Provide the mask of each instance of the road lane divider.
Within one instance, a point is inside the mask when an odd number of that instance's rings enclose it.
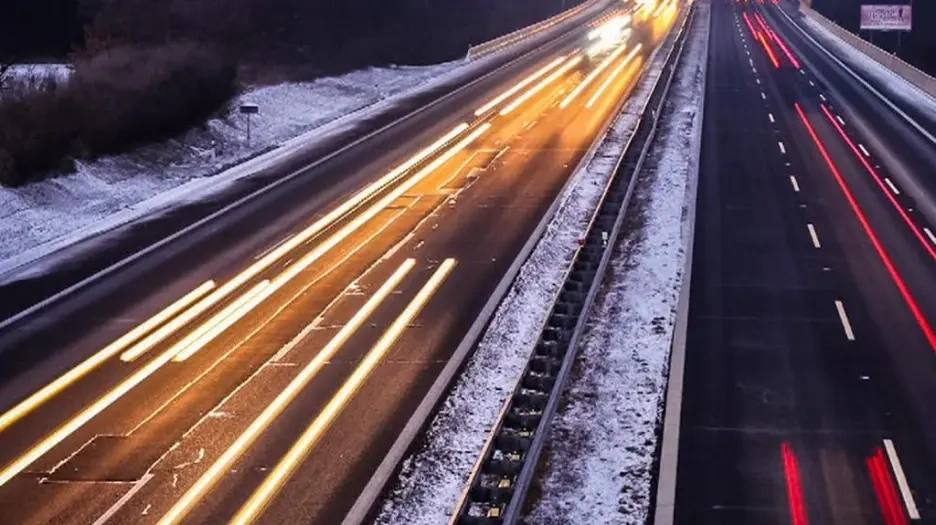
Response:
[[[442,165],[464,149],[490,129],[491,123],[485,123],[474,130],[460,141],[383,197],[322,244],[293,264],[261,290],[257,296],[262,299],[250,301],[247,305],[252,307],[271,295],[310,265],[336,244],[347,237]],[[0,486],[2,486],[33,462],[53,448],[131,390],[175,358],[180,349],[173,347],[147,364],[54,431],[0,471]],[[193,311],[189,310],[174,321]],[[195,306],[202,305],[204,300]]]
[[[344,408],[357,393],[371,374],[381,362],[409,324],[416,318],[446,279],[456,265],[456,261],[450,258],[445,260],[436,270],[427,282],[371,349],[349,378],[305,431],[242,507],[231,521],[231,525],[247,525],[255,521],[278,493]]]
[[[627,66],[628,66],[643,46],[642,44],[638,43],[624,59],[612,72],[609,76],[599,87],[597,91],[586,104],[586,108],[591,108],[623,70]]]
[[[478,117],[486,113],[501,103],[508,98],[512,96],[559,65],[567,59],[567,56],[560,56],[539,70],[528,76],[475,111],[474,115]]]
[[[580,63],[583,59],[581,55],[576,55],[558,69],[517,98],[500,111],[501,116],[507,115],[556,80]]]
[[[323,368],[349,339],[359,330],[375,311],[398,286],[416,264],[416,260],[411,258],[404,261],[390,277],[321,350],[277,396],[250,425],[195,482],[159,521],[159,525],[167,525],[181,522],[229,469],[247,450]]]
[[[150,332],[188,307],[215,287],[214,281],[207,281],[113,342],[37,391],[0,416],[0,433],[40,406],[120,352],[127,346]]]
[[[893,472],[897,480],[898,487],[904,502],[905,507],[911,520],[920,520],[921,516],[912,493],[894,444],[891,439],[883,439],[885,450]]]

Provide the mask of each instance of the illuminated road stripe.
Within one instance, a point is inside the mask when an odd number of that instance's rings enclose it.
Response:
[[[642,44],[638,44],[613,71],[609,77],[602,83],[596,93],[591,98],[586,105],[586,108],[591,108],[613,81],[633,59],[642,47]]]
[[[558,66],[565,61],[567,57],[561,56],[539,70],[528,76],[523,80],[511,88],[479,108],[475,111],[474,115],[479,116],[492,109],[499,104],[548,72]]]
[[[102,349],[81,363],[37,391],[0,416],[0,433],[33,411],[40,406],[120,352],[128,345],[173,317],[216,286],[213,281],[208,281],[190,292],[126,334]]]
[[[400,315],[375,344],[349,378],[271,472],[231,521],[231,525],[245,525],[255,521],[305,458],[310,451],[379,364],[409,324],[413,321],[451,272],[457,262],[453,259],[446,259]],[[167,521],[159,525],[167,525]]]
[[[184,519],[201,499],[260,436],[269,426],[335,355],[349,338],[360,328],[389,295],[393,292],[415,265],[415,259],[407,259],[364,305],[325,346],[315,357],[277,396],[251,424],[199,478],[159,521],[159,525],[165,525],[177,523]]]
[[[509,114],[526,101],[567,72],[580,63],[582,60],[582,56],[576,56],[571,60],[527,91],[504,108],[498,113],[502,116]]]

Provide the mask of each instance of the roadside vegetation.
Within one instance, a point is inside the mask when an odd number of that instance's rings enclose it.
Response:
[[[28,77],[0,75],[0,185],[15,186],[73,169],[75,161],[128,151],[139,145],[166,140],[223,112],[242,85],[312,79],[365,67],[395,64],[427,64],[456,59],[464,54],[467,47],[544,18],[572,5],[578,0],[340,0],[122,0],[79,0],[78,15],[84,26],[83,38],[70,44],[73,50],[67,58],[73,72],[66,76]],[[0,48],[0,73],[4,71],[4,50]],[[17,50],[19,56],[28,56],[29,50]]]

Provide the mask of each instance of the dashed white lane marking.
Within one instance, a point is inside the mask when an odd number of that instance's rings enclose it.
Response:
[[[799,192],[800,190],[797,179],[793,176],[791,175],[790,177],[791,183],[795,192]]]
[[[138,481],[113,505],[92,524],[95,525],[102,525],[106,523],[123,507],[128,503],[130,499],[146,485],[154,476],[155,474],[147,473]]]
[[[929,228],[925,227],[924,226],[924,231],[927,236],[933,244],[936,244],[936,236]]]
[[[810,86],[815,87],[815,85],[813,81],[811,79],[809,82]]]
[[[753,70],[756,75],[756,71],[757,73],[756,67],[752,67],[752,72]]]
[[[753,61],[750,57],[749,59],[749,63],[753,66]]]
[[[848,317],[843,304],[841,300],[836,300],[835,304],[839,317],[845,333],[848,340],[852,341],[856,340]]]
[[[809,223],[808,222],[807,226],[812,242],[815,248],[822,248],[818,237],[817,232],[813,224]]]
[[[911,520],[920,520],[921,518],[900,461],[894,443],[889,439],[883,439],[885,448],[899,487],[905,505],[907,509],[908,515]]]
[[[836,118],[840,124],[844,126],[845,125],[845,121],[843,120],[841,116],[837,115],[836,114]]]
[[[900,195],[900,191],[898,189],[892,182],[889,178],[886,177],[884,178],[885,182],[891,190],[895,195]]]
[[[786,149],[784,144],[782,141],[778,141],[778,145],[780,150],[782,154],[786,154]]]
[[[756,79],[757,84],[761,84],[760,83],[759,77],[758,79]]]
[[[822,94],[819,95],[820,97],[823,101],[827,101],[826,97]]]
[[[765,93],[763,92],[761,92],[762,99],[766,100],[766,98],[767,98]]]
[[[866,157],[870,157],[870,153],[869,152],[865,147],[864,145],[859,143],[859,148]]]
[[[768,113],[768,117],[771,123],[774,123],[775,121],[775,119],[772,113]]]
[[[799,72],[803,75],[805,76],[805,71],[802,69],[800,69]]]

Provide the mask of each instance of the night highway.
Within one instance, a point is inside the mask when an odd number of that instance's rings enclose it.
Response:
[[[230,211],[41,309],[5,324],[0,332],[0,380],[0,512],[3,523],[330,523],[340,522],[587,151],[627,99],[649,55],[678,15],[675,2],[654,6],[650,17],[607,12],[599,22],[626,16],[634,32],[590,56],[589,26],[564,35],[401,123],[311,166],[283,166],[233,187],[215,201],[195,203],[69,250],[73,262],[49,275],[4,286],[6,318],[291,172],[300,174]]]
[[[676,496],[676,523],[900,524],[933,517],[936,494],[936,360],[932,319],[936,319],[936,244],[933,200],[936,144],[808,39],[783,12],[798,17],[788,5],[714,0],[691,291]],[[913,108],[904,109],[924,131],[936,126]]]

